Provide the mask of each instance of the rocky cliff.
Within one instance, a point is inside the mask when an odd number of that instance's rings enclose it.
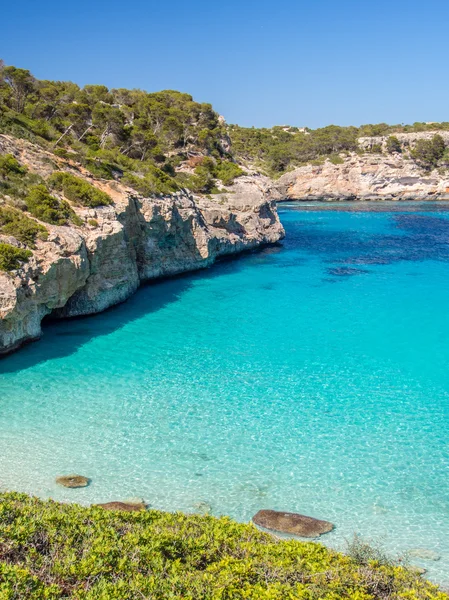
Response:
[[[68,171],[83,177],[96,187],[108,193],[113,199],[113,205],[92,209],[73,207],[84,224],[80,226],[62,226],[46,225],[49,235],[47,241],[38,240],[31,259],[19,269],[10,273],[0,272],[0,354],[8,353],[28,341],[39,338],[44,316],[71,317],[96,313],[127,299],[143,282],[160,277],[173,275],[210,266],[218,257],[234,254],[276,242],[284,236],[273,199],[269,199],[268,180],[255,176],[244,177],[225,193],[207,197],[194,197],[185,191],[163,197],[144,197],[119,182],[95,179],[78,165],[61,159],[28,142],[0,135],[0,154],[11,153],[31,171],[46,176],[55,169]],[[20,247],[18,240],[0,235],[0,240]]]
[[[449,172],[426,171],[409,158],[407,152],[391,154],[384,153],[362,154],[353,153],[343,158],[341,164],[335,164],[328,160],[317,166],[308,165],[294,170],[284,175],[276,182],[275,188],[283,200],[429,200],[444,199],[449,200]],[[396,134],[405,151],[420,139],[428,139],[438,133],[449,143],[449,132],[444,132]],[[359,145],[365,151],[375,146],[385,147],[387,137],[360,138]]]

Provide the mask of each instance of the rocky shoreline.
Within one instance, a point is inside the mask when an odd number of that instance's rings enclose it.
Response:
[[[0,154],[12,154],[31,171],[45,178],[57,169],[75,174],[110,196],[114,204],[93,209],[74,207],[83,225],[60,226],[46,225],[50,236],[44,241],[38,240],[31,259],[18,270],[11,273],[0,272],[0,355],[5,355],[42,336],[41,322],[45,317],[66,318],[98,313],[127,299],[145,282],[208,267],[220,258],[278,242],[285,235],[276,210],[276,203],[284,201],[426,201],[449,200],[449,175],[438,170],[426,171],[404,153],[371,153],[372,146],[383,147],[387,138],[364,138],[358,141],[365,154],[353,153],[336,161],[326,160],[321,164],[303,166],[285,174],[275,181],[250,169],[225,190],[209,196],[193,195],[186,190],[164,196],[145,197],[118,181],[97,179],[79,165],[27,141],[0,134]],[[400,142],[407,148],[427,134],[402,134]],[[22,247],[14,238],[0,234],[0,242]]]
[[[340,164],[333,164],[328,160],[322,165],[308,165],[294,170],[280,177],[274,184],[280,201],[300,200],[305,201],[374,201],[391,200],[395,201],[414,200],[418,201],[437,200],[449,200],[449,177],[440,175],[436,170],[426,173],[412,161],[399,156],[389,157],[382,155],[363,155],[352,154]]]
[[[56,318],[76,317],[100,312],[129,298],[143,282],[209,267],[220,257],[233,255],[277,242],[283,238],[284,231],[277,214],[275,201],[268,195],[267,178],[246,176],[229,192],[206,197],[194,196],[185,191],[166,196],[146,198],[117,181],[97,180],[77,165],[64,162],[56,165],[57,157],[28,142],[1,135],[0,152],[13,154],[33,172],[44,175],[56,168],[70,171],[84,177],[93,185],[109,194],[113,201],[113,205],[91,209],[77,207],[76,212],[83,221],[83,226],[47,226],[49,233],[47,241],[38,240],[32,258],[19,269],[10,273],[0,273],[0,354],[5,355],[40,337],[42,320],[49,315]],[[0,235],[0,241],[21,246],[14,238]]]

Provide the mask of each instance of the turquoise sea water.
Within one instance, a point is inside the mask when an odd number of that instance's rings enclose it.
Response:
[[[62,500],[87,503],[141,496],[155,508],[192,512],[205,510],[247,521],[261,508],[283,509],[331,520],[337,528],[320,541],[340,549],[355,532],[398,555],[416,547],[434,551],[441,557],[439,561],[413,560],[427,569],[430,579],[449,583],[449,212],[433,207],[396,206],[394,211],[356,211],[357,206],[291,206],[279,207],[287,235],[282,245],[216,265],[207,271],[146,286],[125,304],[95,317],[46,325],[43,339],[0,362],[0,486]],[[92,477],[92,485],[82,490],[66,490],[53,483],[56,475],[75,472]]]

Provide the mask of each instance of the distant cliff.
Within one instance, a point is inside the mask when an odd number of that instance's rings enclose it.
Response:
[[[396,134],[403,152],[386,153],[387,136],[380,137],[360,138],[359,143],[364,154],[354,152],[340,157],[339,161],[332,162],[328,159],[319,165],[308,165],[295,169],[279,178],[273,186],[283,200],[324,200],[328,201],[349,200],[449,200],[449,172],[445,169],[426,169],[410,157],[410,152],[419,140],[429,140],[436,134],[441,135],[444,141],[449,145],[449,132],[432,132]]]

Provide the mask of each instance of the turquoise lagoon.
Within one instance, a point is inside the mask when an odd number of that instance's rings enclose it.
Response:
[[[66,501],[88,503],[140,496],[158,509],[226,514],[245,522],[261,507],[295,511],[333,521],[337,529],[320,540],[339,549],[356,533],[397,555],[418,547],[438,553],[440,561],[414,559],[437,582],[449,583],[449,213],[446,205],[350,205],[291,205],[278,208],[288,236],[281,245],[218,264],[209,270],[143,287],[130,301],[97,317],[47,324],[41,341],[0,362],[0,486]],[[75,472],[92,477],[92,485],[82,490],[66,490],[53,483],[56,475]]]

